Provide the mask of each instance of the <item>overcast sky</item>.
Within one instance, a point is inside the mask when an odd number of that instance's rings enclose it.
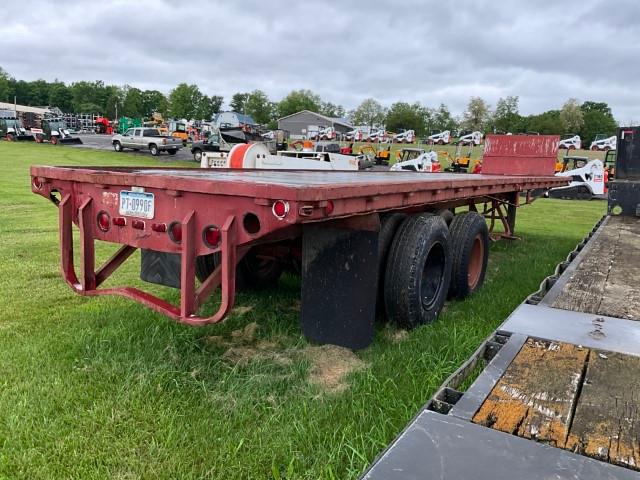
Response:
[[[274,0],[210,1],[51,1],[3,1],[0,10],[0,66],[16,78],[72,81],[101,79],[107,83],[124,84],[167,92],[180,82],[196,83],[205,94],[223,95],[227,102],[234,92],[262,89],[275,101],[293,89],[311,89],[324,99],[351,109],[370,96],[387,106],[396,101],[420,102],[430,107],[445,102],[456,115],[462,112],[470,96],[479,95],[493,105],[500,96],[519,95],[521,113],[528,114],[559,107],[569,98],[609,102],[618,121],[640,121],[640,1],[553,0],[521,1],[496,0],[454,1],[284,1]]]

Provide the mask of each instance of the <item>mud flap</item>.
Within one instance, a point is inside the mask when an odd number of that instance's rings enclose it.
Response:
[[[144,281],[174,288],[180,289],[181,258],[180,254],[160,252],[148,249],[141,249],[141,267],[140,278]]]
[[[378,270],[378,232],[314,226],[305,226],[303,231],[301,324],[304,335],[311,341],[332,344],[354,349],[364,348],[370,344],[373,338],[374,330]]]

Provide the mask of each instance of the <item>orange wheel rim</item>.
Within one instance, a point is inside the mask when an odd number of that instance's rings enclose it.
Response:
[[[468,285],[471,290],[475,289],[479,282],[481,276],[484,260],[484,243],[480,234],[478,234],[474,239],[470,255],[468,269]]]

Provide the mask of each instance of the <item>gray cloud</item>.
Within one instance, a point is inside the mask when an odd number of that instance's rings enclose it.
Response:
[[[119,1],[103,2],[36,0],[6,3],[0,11],[0,66],[17,78],[72,81],[101,79],[108,83],[127,84],[166,91],[183,81],[198,84],[205,93],[223,95],[228,100],[234,92],[260,88],[276,101],[292,89],[309,88],[327,100],[352,109],[366,97],[375,97],[385,105],[400,100],[435,106],[444,101],[456,113],[460,113],[471,95],[480,95],[493,105],[500,96],[519,95],[522,113],[535,113],[560,106],[568,97],[608,102],[620,121],[640,120],[640,98],[636,93],[636,79],[640,74],[640,27],[636,21],[640,13],[640,1],[624,0],[613,3],[595,0],[538,1],[534,2],[475,0],[448,2],[407,0],[403,2],[322,0],[311,2],[260,1],[224,2]]]

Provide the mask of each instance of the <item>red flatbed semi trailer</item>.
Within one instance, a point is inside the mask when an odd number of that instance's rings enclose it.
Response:
[[[170,168],[85,168],[32,166],[32,191],[58,205],[62,272],[67,283],[80,295],[118,295],[130,298],[185,324],[200,325],[220,322],[233,306],[237,283],[252,286],[276,282],[284,265],[291,265],[302,274],[301,325],[308,339],[360,349],[371,343],[378,293],[384,283],[384,300],[388,316],[409,327],[432,320],[441,310],[452,279],[458,279],[458,297],[474,291],[482,284],[488,251],[486,218],[490,218],[491,231],[497,220],[503,227],[502,236],[513,236],[515,213],[521,194],[566,184],[566,179],[549,176],[526,176],[366,172],[174,169]],[[181,289],[179,307],[134,287],[98,288],[138,248],[142,250],[142,279]],[[95,240],[122,245],[106,263],[96,270],[94,247]],[[218,311],[211,317],[198,316],[198,309],[218,286],[222,297]],[[81,275],[76,274],[73,262],[72,224],[80,228]],[[470,211],[453,216],[458,206]]]

